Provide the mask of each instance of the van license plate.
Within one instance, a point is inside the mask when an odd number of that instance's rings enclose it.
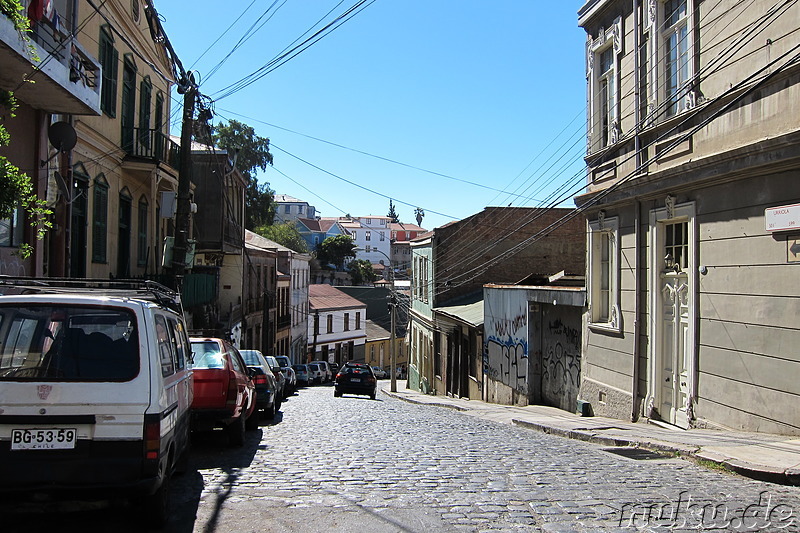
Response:
[[[64,449],[74,449],[76,444],[77,436],[77,428],[33,428],[31,429],[12,429],[11,436],[11,450],[41,450]]]

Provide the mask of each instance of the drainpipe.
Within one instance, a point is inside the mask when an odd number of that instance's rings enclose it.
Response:
[[[641,204],[639,199],[635,197],[635,225],[634,229],[635,241],[634,271],[635,283],[634,340],[632,378],[632,402],[631,421],[635,422],[639,416],[638,402],[639,396],[638,391],[640,371],[641,297],[641,255],[642,251],[641,242]],[[639,0],[633,0],[634,36],[634,69],[635,127],[634,136],[636,172],[640,172],[642,162],[640,132],[641,110],[640,101],[641,94],[640,79],[640,10]]]

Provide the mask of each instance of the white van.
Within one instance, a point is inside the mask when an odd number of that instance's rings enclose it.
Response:
[[[323,375],[322,379],[322,383],[326,383],[332,381],[333,377],[330,365],[327,361],[317,360],[311,363],[319,365],[321,371],[322,371]]]
[[[69,492],[69,496],[97,493],[104,499],[121,495],[140,496],[146,509],[145,518],[153,525],[162,525],[169,516],[169,481],[180,461],[185,459],[189,443],[189,408],[192,402],[193,384],[190,364],[191,352],[178,294],[152,282],[136,282],[10,278],[0,277],[0,493],[28,494]]]

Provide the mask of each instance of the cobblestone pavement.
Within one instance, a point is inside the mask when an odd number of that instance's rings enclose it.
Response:
[[[172,489],[176,512],[167,529],[172,532],[355,532],[546,531],[800,531],[800,488],[771,484],[713,471],[678,458],[626,457],[599,446],[476,418],[445,408],[406,403],[379,393],[378,401],[352,396],[334,399],[330,385],[303,389],[284,403],[277,420],[249,433],[244,448],[231,448],[221,433],[203,435],[195,441],[189,472],[174,479]],[[142,530],[133,507],[113,507],[102,511],[12,516],[1,531],[115,531],[121,533]]]
[[[231,518],[238,504],[271,522],[267,531],[617,531],[647,530],[800,531],[800,488],[765,483],[712,471],[677,458],[631,458],[609,452],[607,448],[486,421],[443,408],[409,404],[379,394],[379,402],[352,395],[334,399],[329,386],[305,389],[284,404],[282,421],[264,427],[260,443],[252,434],[245,450],[233,453],[218,446],[205,445],[196,450],[194,466],[199,474],[182,482],[200,484],[183,491],[189,495],[201,493],[194,530],[236,531],[235,525],[219,517]]]

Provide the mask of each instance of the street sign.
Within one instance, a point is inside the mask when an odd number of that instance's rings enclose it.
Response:
[[[773,232],[775,231],[800,230],[800,204],[773,207],[765,209],[765,219],[766,231]]]

